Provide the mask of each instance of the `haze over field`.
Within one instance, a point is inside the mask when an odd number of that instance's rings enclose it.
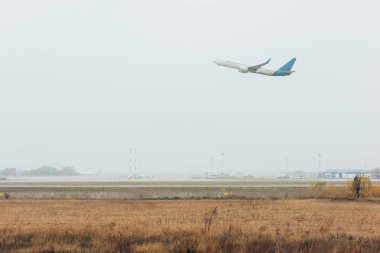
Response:
[[[213,171],[220,167],[220,153],[224,153],[224,171],[251,173],[255,175],[276,175],[285,170],[286,157],[289,161],[289,169],[318,170],[318,153],[322,153],[322,168],[380,166],[380,96],[379,68],[380,52],[380,36],[378,32],[380,2],[376,1],[255,1],[198,0],[126,1],[6,1],[0,1],[0,168],[8,167],[31,169],[47,164],[59,167],[69,165],[85,171],[127,171],[129,164],[129,149],[136,148],[142,173],[162,173],[191,174],[211,170],[210,158],[214,157]],[[212,62],[215,58],[223,58],[254,65],[271,58],[270,67],[279,67],[293,57],[297,57],[294,75],[287,77],[272,77],[242,74],[215,66]]]

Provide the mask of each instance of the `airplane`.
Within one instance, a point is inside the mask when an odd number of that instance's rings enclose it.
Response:
[[[251,66],[234,62],[224,60],[220,60],[218,59],[213,62],[219,66],[227,67],[235,69],[242,73],[249,73],[247,72],[253,73],[271,76],[284,76],[291,75],[294,71],[291,70],[296,60],[296,58],[294,58],[290,60],[290,61],[280,68],[275,70],[262,68],[265,65],[269,63],[271,59],[270,59],[264,63],[253,66]]]

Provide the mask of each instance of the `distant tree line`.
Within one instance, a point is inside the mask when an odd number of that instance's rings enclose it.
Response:
[[[27,171],[24,171],[20,174],[23,176],[74,176],[79,175],[78,171],[77,173],[74,167],[64,167],[60,170],[57,169],[57,168],[50,166],[45,166]]]

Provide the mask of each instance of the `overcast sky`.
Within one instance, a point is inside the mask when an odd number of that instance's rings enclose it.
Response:
[[[33,1],[1,0],[0,7],[0,168],[13,167],[28,169],[47,164],[59,167],[69,165],[87,171],[102,169],[128,172],[130,147],[137,149],[141,173],[160,173],[164,172],[189,174],[221,169],[220,153],[224,153],[224,171],[251,173],[255,175],[277,175],[285,170],[288,157],[290,170],[318,171],[318,153],[322,154],[322,168],[358,168],[380,166],[380,64],[379,1],[359,0],[283,1],[170,0],[86,1]],[[216,66],[212,61],[219,58],[255,65],[272,58],[268,67],[279,67],[293,57],[297,57],[294,76],[272,77],[240,73],[234,70]]]

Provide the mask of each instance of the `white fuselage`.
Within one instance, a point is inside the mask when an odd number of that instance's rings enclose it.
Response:
[[[218,60],[220,59],[216,60],[215,59],[214,63],[220,66],[228,67],[231,68],[236,69],[240,72],[242,73],[246,73],[250,72],[264,75],[268,75],[270,76],[277,71],[275,70],[267,69],[263,68],[259,68],[254,71],[251,71],[247,68],[249,68],[249,65],[243,64],[225,60]]]

